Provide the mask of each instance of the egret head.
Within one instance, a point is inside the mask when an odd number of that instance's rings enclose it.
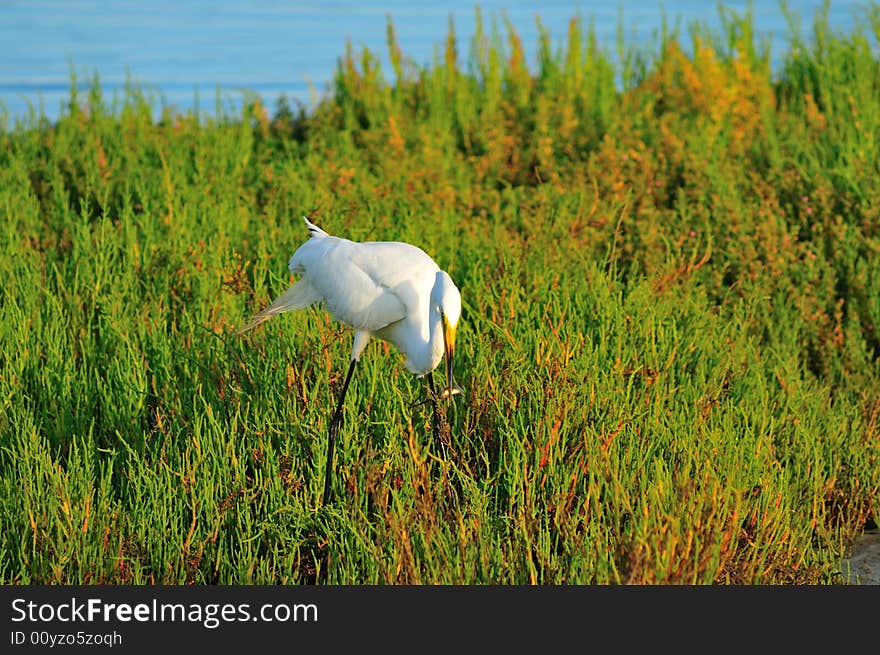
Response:
[[[440,394],[441,398],[448,398],[463,391],[454,383],[453,374],[454,350],[457,327],[461,314],[461,297],[458,289],[448,274],[444,271],[438,271],[432,296],[439,309],[443,331],[446,372],[446,387]]]

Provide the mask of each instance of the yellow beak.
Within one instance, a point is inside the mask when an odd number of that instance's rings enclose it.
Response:
[[[444,339],[444,348],[446,368],[446,387],[440,395],[443,398],[448,398],[456,394],[462,393],[462,389],[455,384],[453,377],[454,351],[456,332],[456,327],[449,324],[444,315],[443,319]]]

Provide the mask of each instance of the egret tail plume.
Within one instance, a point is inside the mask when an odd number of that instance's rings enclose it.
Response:
[[[326,232],[316,225],[309,221],[309,219],[305,216],[302,217],[309,232],[311,237],[327,237],[329,236]]]
[[[240,334],[250,330],[278,314],[290,311],[303,309],[320,300],[320,296],[311,284],[304,280],[300,280],[289,288],[285,292],[259,313],[248,323],[236,332]]]

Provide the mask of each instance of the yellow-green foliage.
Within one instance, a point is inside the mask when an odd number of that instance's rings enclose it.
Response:
[[[0,576],[6,583],[823,583],[844,581],[837,564],[854,535],[877,519],[880,484],[880,152],[879,12],[874,5],[863,14],[873,33],[835,34],[820,13],[809,43],[794,36],[775,73],[748,17],[725,12],[721,33],[695,27],[689,40],[665,31],[655,47],[618,43],[616,57],[599,44],[590,26],[574,18],[566,35],[541,34],[536,53],[528,53],[509,23],[477,14],[477,36],[469,45],[456,39],[452,23],[430,66],[416,67],[400,49],[388,21],[389,77],[374,53],[349,49],[341,56],[330,95],[309,111],[250,99],[241,115],[202,119],[166,110],[157,122],[139,88],[111,111],[96,79],[85,96],[73,85],[69,110],[53,125],[37,116],[0,133]],[[317,309],[276,319],[244,338],[233,331],[289,283],[285,262],[304,237],[302,214],[342,237],[415,242],[433,255],[463,288],[464,312],[457,356],[464,394],[449,405],[444,443],[432,443],[423,383],[409,376],[393,349],[377,342],[367,350],[349,393],[336,466],[339,503],[319,509],[327,424],[350,348],[350,334]]]

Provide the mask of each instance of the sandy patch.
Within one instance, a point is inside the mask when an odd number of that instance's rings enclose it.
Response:
[[[842,561],[841,568],[845,581],[849,575],[849,584],[880,585],[880,529],[868,530],[854,542],[852,555]]]

